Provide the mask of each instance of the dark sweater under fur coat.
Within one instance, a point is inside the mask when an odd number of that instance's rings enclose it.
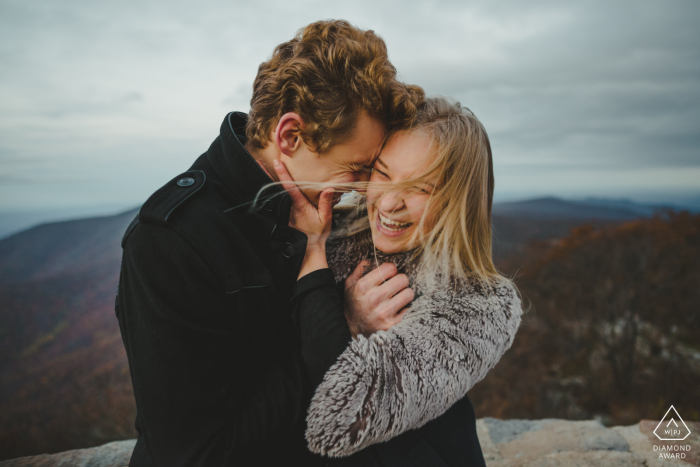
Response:
[[[416,261],[408,254],[385,255],[378,251],[360,234],[328,244],[328,260],[338,282],[343,282],[362,259],[368,259],[374,264],[369,269],[388,261],[394,262],[400,271],[408,275],[417,297],[400,323],[386,331],[379,331],[368,337],[360,336],[352,340],[348,347],[326,374],[322,383],[317,389],[308,412],[306,437],[311,451],[331,457],[348,456],[370,445],[388,440],[408,430],[415,429],[438,417],[460,399],[493,368],[512,343],[521,320],[521,302],[513,285],[505,280],[498,283],[489,293],[475,283],[462,284],[458,289],[448,285],[436,287],[430,291],[416,282]]]

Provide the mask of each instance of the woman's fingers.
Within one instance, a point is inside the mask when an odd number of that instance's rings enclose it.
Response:
[[[382,297],[388,299],[394,296],[401,291],[409,286],[409,282],[408,277],[404,274],[398,274],[388,280],[378,287],[380,293]]]
[[[320,196],[318,207],[319,218],[324,225],[329,224],[332,220],[333,197],[334,193],[334,188],[328,188],[323,190]]]
[[[389,301],[390,307],[393,311],[393,315],[394,314],[398,313],[405,308],[412,302],[415,297],[415,294],[413,290],[409,288],[406,288],[401,291],[392,297]]]
[[[395,315],[394,316],[392,320],[392,326],[397,324],[402,321],[402,320],[404,316],[410,309],[410,307],[406,307],[401,310]]]
[[[365,268],[370,264],[368,260],[363,260],[358,264],[352,274],[346,278],[345,283],[345,289],[346,291],[353,286],[362,278]]]
[[[367,289],[378,286],[391,278],[397,274],[398,270],[393,263],[384,263],[372,271],[362,278],[363,283],[363,287],[367,287]]]
[[[297,206],[303,206],[309,203],[288,172],[285,165],[280,160],[274,159],[273,164],[274,168],[283,187],[288,193],[292,199],[293,203]]]
[[[349,323],[361,323],[362,334],[370,334],[378,330],[387,330],[400,321],[407,310],[415,295],[414,291],[408,287],[410,282],[405,274],[397,274],[396,266],[391,263],[384,263],[363,277],[364,268],[368,265],[369,261],[362,261],[345,281],[345,314]]]

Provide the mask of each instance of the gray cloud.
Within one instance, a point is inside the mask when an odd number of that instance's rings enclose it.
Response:
[[[655,1],[582,1],[572,2],[499,0],[486,2],[436,1],[281,2],[256,2],[127,0],[109,3],[80,0],[23,2],[0,0],[0,161],[4,169],[0,185],[0,208],[54,204],[109,203],[138,204],[161,183],[187,168],[216,135],[221,121],[228,110],[246,110],[257,65],[268,57],[275,46],[311,20],[343,17],[362,27],[375,29],[386,40],[392,60],[404,79],[424,86],[428,92],[452,96],[473,110],[484,123],[493,141],[499,193],[565,195],[698,192],[700,185],[689,177],[700,174],[700,31],[700,3],[687,0]]]

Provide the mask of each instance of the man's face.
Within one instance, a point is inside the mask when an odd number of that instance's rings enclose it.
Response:
[[[386,128],[383,122],[362,112],[358,116],[356,125],[349,138],[341,143],[335,144],[326,152],[320,155],[310,151],[306,145],[302,144],[301,148],[291,157],[282,154],[281,159],[285,164],[290,175],[296,182],[301,184],[300,188],[306,197],[314,206],[318,206],[320,194],[324,187],[320,186],[304,187],[303,182],[323,183],[328,187],[334,187],[346,183],[368,180],[371,168],[382,147],[386,133]],[[336,191],[334,198],[336,202],[340,199],[341,193]]]

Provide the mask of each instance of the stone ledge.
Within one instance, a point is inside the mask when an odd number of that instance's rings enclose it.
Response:
[[[137,440],[126,440],[113,442],[97,447],[85,449],[73,450],[55,454],[45,454],[36,456],[24,457],[0,462],[0,467],[127,467],[136,441]]]
[[[690,465],[700,466],[700,422],[686,422],[692,434],[683,442],[661,442],[652,433],[658,422],[645,420],[636,425],[607,428],[596,421],[572,421],[556,419],[532,420],[500,420],[492,418],[477,419],[478,434],[488,467],[555,467],[600,466],[623,467],[686,467]],[[136,440],[114,442],[90,449],[74,450],[56,454],[26,457],[0,462],[1,467],[126,467]],[[667,446],[677,444],[691,447],[683,459],[659,459],[659,451],[654,451],[654,446]]]
[[[686,422],[692,435],[682,442],[661,442],[652,433],[659,421],[642,421],[636,425],[607,428],[597,421],[572,421],[556,419],[532,420],[498,420],[491,417],[477,420],[477,431],[488,467],[549,467],[582,466],[647,467],[700,465],[700,441],[698,437],[700,422]],[[685,459],[660,459],[658,450],[654,452],[654,446],[669,446],[674,444],[690,446],[690,451],[684,451]]]

